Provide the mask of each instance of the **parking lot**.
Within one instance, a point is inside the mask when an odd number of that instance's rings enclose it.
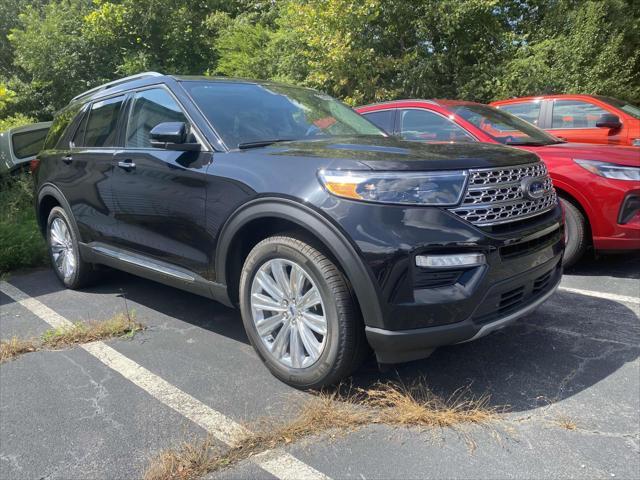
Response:
[[[315,436],[215,473],[213,478],[612,478],[638,478],[640,470],[640,255],[586,260],[565,275],[560,289],[549,301],[515,325],[475,342],[439,349],[429,358],[380,373],[371,359],[352,380],[356,386],[368,386],[379,380],[412,381],[422,376],[433,391],[445,397],[467,386],[477,395],[490,394],[492,406],[507,408],[493,428],[467,427],[463,436],[459,430],[403,428],[374,425],[335,435]],[[119,272],[108,272],[100,284],[84,291],[63,290],[51,271],[45,269],[12,276],[2,283],[0,338],[37,336],[57,322],[105,319],[125,310],[125,302],[147,329],[130,340],[112,340],[66,350],[29,353],[0,366],[0,479],[141,478],[149,459],[162,449],[209,435],[227,444],[235,432],[259,418],[287,415],[293,398],[309,395],[289,388],[271,376],[255,354],[244,333],[239,313],[206,299]]]

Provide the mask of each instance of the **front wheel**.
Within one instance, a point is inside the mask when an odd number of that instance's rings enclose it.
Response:
[[[587,244],[586,231],[587,233],[586,220],[580,210],[574,205],[570,201],[560,198],[560,202],[565,214],[565,252],[563,258],[563,266],[568,267],[574,264],[579,260],[586,250]]]
[[[333,262],[312,246],[298,239],[285,236],[274,236],[266,239],[256,245],[249,254],[242,269],[240,284],[240,303],[244,327],[252,344],[270,371],[279,379],[296,388],[317,388],[335,383],[352,373],[362,360],[365,347],[363,326],[345,278]]]

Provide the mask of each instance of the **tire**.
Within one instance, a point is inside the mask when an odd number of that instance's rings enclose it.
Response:
[[[47,222],[46,238],[49,255],[53,270],[66,288],[78,289],[88,285],[95,279],[95,273],[93,265],[81,259],[78,244],[78,235],[73,226],[66,211],[60,207],[54,207],[50,213]]]
[[[318,250],[302,240],[287,236],[275,236],[263,240],[254,247],[246,258],[240,277],[240,305],[244,327],[251,343],[266,366],[278,379],[296,388],[311,389],[335,384],[355,371],[363,360],[367,350],[363,324],[346,280],[336,265]],[[292,283],[298,285],[292,278],[301,279],[299,287],[291,288]],[[320,334],[325,324],[325,335]],[[312,291],[314,287],[320,299]],[[315,343],[309,336],[309,332],[315,339]],[[263,326],[260,333],[257,325]],[[278,309],[270,312],[269,307]],[[324,324],[317,319],[324,318]],[[278,320],[265,323],[264,320]],[[285,275],[277,275],[278,270]],[[279,295],[283,300],[278,303]]]
[[[560,198],[560,202],[565,213],[565,250],[563,258],[563,263],[564,267],[569,267],[575,264],[583,255],[587,247],[587,239],[586,234],[587,230],[585,217],[579,209],[572,203],[564,198]]]

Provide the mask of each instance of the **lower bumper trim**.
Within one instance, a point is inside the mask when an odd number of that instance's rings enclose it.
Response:
[[[481,326],[477,325],[470,319],[452,324],[409,330],[388,330],[367,326],[365,329],[368,341],[375,352],[379,363],[399,363],[423,358],[429,355],[436,347],[473,341],[511,324],[523,316],[527,315],[548,299],[557,289],[560,283],[561,277],[560,275],[555,284],[544,294],[516,311]]]

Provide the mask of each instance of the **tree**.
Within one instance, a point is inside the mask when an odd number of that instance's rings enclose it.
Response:
[[[577,0],[30,0],[4,0],[0,5],[0,84],[13,93],[0,102],[0,117],[21,113],[43,120],[47,119],[73,96],[100,83],[147,70],[181,74],[211,74],[270,79],[318,88],[353,104],[405,97],[452,98],[486,101],[509,96],[567,92],[607,94],[638,102],[640,97],[640,3],[636,0],[583,1]]]
[[[567,0],[559,0],[555,2],[543,2],[544,15],[538,25],[529,25],[526,41],[521,44],[514,58],[506,63],[496,97],[531,95],[565,92],[608,95],[629,100],[636,103],[640,102],[640,35],[640,6],[638,2],[619,0],[578,2]]]

